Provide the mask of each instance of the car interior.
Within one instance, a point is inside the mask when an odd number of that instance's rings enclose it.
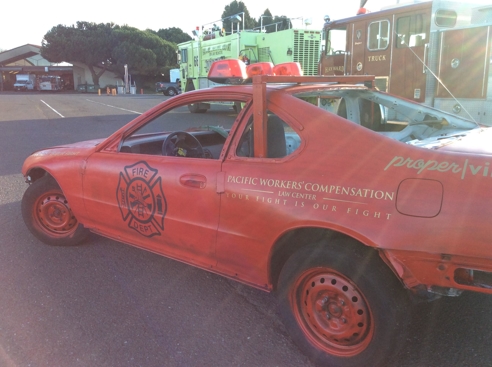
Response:
[[[282,158],[294,152],[300,145],[300,136],[292,130],[280,117],[268,111],[267,130],[267,158]],[[236,154],[241,157],[254,157],[254,131],[253,120],[251,118],[242,136],[238,146]]]
[[[386,94],[367,90],[348,90],[329,90],[318,101],[318,106],[323,109],[336,114],[341,117],[391,138],[409,144],[423,146],[432,141],[447,139],[461,136],[479,127],[476,123],[433,109],[429,107]],[[309,97],[304,94],[299,97]]]
[[[179,125],[166,123],[175,120],[176,114],[171,120],[168,113],[158,117],[123,140],[118,151],[122,153],[157,155],[183,157],[219,159],[224,144],[231,128],[237,117],[234,106],[221,104],[217,106],[210,102],[210,108],[200,113],[194,113],[181,109],[172,110],[172,113],[184,113],[186,117]],[[267,158],[281,158],[290,154],[300,146],[300,137],[281,119],[275,114],[268,112],[267,129]],[[242,136],[236,154],[240,157],[254,157],[254,145],[253,120],[251,117]]]

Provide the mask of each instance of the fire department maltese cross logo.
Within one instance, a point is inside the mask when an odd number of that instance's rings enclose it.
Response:
[[[124,172],[120,173],[116,196],[123,220],[128,222],[128,226],[144,236],[149,237],[161,234],[161,230],[164,230],[164,219],[167,208],[165,197],[162,188],[162,184],[161,177],[156,178],[158,170],[152,168],[145,162],[141,161],[124,168]]]

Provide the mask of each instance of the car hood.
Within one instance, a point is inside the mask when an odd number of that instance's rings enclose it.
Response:
[[[32,156],[57,155],[66,155],[70,151],[71,155],[75,155],[79,152],[85,152],[90,149],[92,149],[106,139],[94,139],[92,140],[83,141],[75,143],[56,146],[42,149],[34,152]]]
[[[78,160],[83,160],[95,151],[97,145],[98,145],[106,139],[97,139],[95,140],[89,140],[76,143],[57,146],[39,150],[34,152],[29,156],[25,160],[22,167],[22,172],[24,176],[29,175],[30,170],[36,167],[42,167],[47,170],[50,165],[57,164],[63,161]]]

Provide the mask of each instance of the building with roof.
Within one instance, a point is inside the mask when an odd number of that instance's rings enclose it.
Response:
[[[16,79],[15,74],[34,74],[38,77],[49,75],[62,77],[63,85],[65,90],[77,90],[79,86],[93,83],[91,74],[87,66],[81,63],[62,63],[58,64],[52,63],[42,57],[40,52],[41,46],[27,44],[13,49],[0,52],[0,91],[9,90],[13,90],[13,85]],[[123,85],[123,79],[110,71],[105,71],[101,76],[99,82],[101,87]]]

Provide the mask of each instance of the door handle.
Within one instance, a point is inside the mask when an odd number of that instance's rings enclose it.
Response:
[[[206,186],[207,180],[205,176],[197,174],[187,174],[180,177],[180,183],[184,186],[195,188],[204,189]]]

